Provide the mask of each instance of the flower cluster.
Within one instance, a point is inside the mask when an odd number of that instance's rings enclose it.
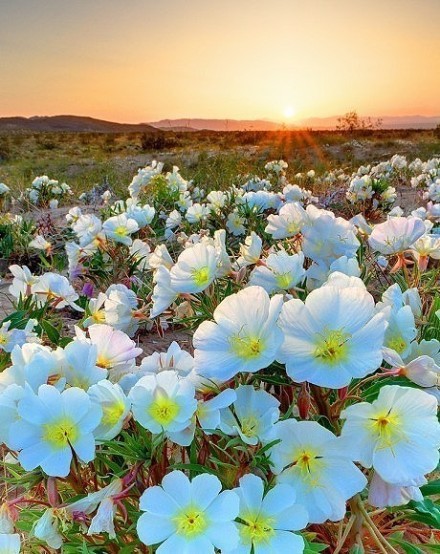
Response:
[[[59,183],[59,181],[52,179],[45,175],[34,178],[30,187],[25,190],[25,197],[33,204],[37,206],[56,208],[61,200],[70,195],[73,195],[73,192],[67,183]]]
[[[330,552],[394,552],[396,543],[409,551],[412,545],[396,533],[395,521],[417,522],[416,537],[430,549],[437,506],[426,497],[439,461],[440,305],[438,299],[440,244],[438,220],[427,205],[410,214],[395,209],[373,222],[369,216],[390,205],[400,181],[424,175],[425,199],[436,203],[436,163],[410,163],[397,155],[387,162],[362,168],[352,177],[337,171],[319,177],[313,170],[288,178],[288,164],[281,159],[266,163],[264,176],[246,175],[226,190],[208,190],[184,178],[177,167],[167,172],[158,161],[138,171],[128,188],[128,197],[112,202],[108,193],[100,210],[78,205],[69,210],[62,249],[54,253],[38,233],[31,242],[42,251],[40,268],[11,264],[8,292],[15,307],[0,325],[0,432],[7,488],[0,510],[0,552],[41,551],[49,549],[201,554],[254,554],[314,552],[328,547]],[[349,220],[307,189],[320,182],[348,184],[347,199],[363,211]],[[56,181],[38,177],[34,190],[54,190]]]

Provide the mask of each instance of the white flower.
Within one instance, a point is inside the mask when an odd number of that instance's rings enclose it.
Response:
[[[147,375],[141,378],[131,390],[129,396],[132,403],[133,418],[153,434],[164,433],[171,440],[182,446],[188,446],[192,441],[194,433],[184,433],[190,425],[197,408],[194,385],[188,379],[180,379],[177,372],[169,370],[155,374]]]
[[[151,254],[150,246],[145,242],[139,239],[135,239],[129,249],[130,254],[137,263],[137,267],[140,271],[144,271],[150,268],[149,263],[149,258]]]
[[[153,283],[155,284],[152,296],[153,305],[149,315],[152,318],[156,317],[166,310],[176,299],[179,293],[171,286],[171,278],[170,271],[165,266],[161,265],[156,270],[153,276]]]
[[[34,295],[39,306],[43,306],[47,302],[51,303],[56,309],[61,309],[69,306],[77,311],[83,311],[83,309],[74,302],[79,298],[79,297],[66,277],[53,272],[49,272],[40,276],[37,281],[31,287],[31,292]]]
[[[174,263],[168,251],[166,246],[162,244],[157,246],[154,251],[150,256],[149,260],[149,264],[150,268],[155,269],[159,268],[161,266],[165,267],[166,269],[170,270]]]
[[[281,239],[294,236],[299,233],[308,221],[308,217],[306,212],[299,202],[293,202],[284,205],[280,210],[278,215],[269,215],[267,219],[268,224],[264,230],[268,233],[275,239]]]
[[[244,225],[246,222],[245,218],[240,216],[239,211],[233,211],[228,215],[227,220],[226,227],[229,232],[235,236],[239,236],[245,233],[246,229]]]
[[[237,260],[237,264],[239,268],[255,264],[259,261],[261,255],[262,247],[262,240],[256,233],[252,231],[250,236],[246,237],[244,244],[240,244],[240,256]]]
[[[306,381],[323,387],[340,388],[347,386],[353,378],[361,378],[377,370],[382,361],[382,349],[386,324],[383,314],[375,314],[374,298],[364,289],[358,286],[348,286],[343,282],[339,284],[331,281],[326,285],[309,293],[304,303],[298,299],[293,299],[284,304],[280,318],[280,326],[284,334],[284,342],[277,357],[278,361],[285,363],[288,375],[296,382]]]
[[[411,344],[411,349],[409,353],[405,358],[407,362],[415,359],[420,356],[426,355],[432,358],[436,364],[440,366],[440,342],[434,338],[430,340],[423,340],[418,343],[414,340]]]
[[[106,190],[102,195],[101,193],[101,199],[102,199],[104,204],[107,204],[110,200],[112,196],[112,194],[110,190]]]
[[[287,184],[283,189],[283,194],[287,203],[296,202],[301,202],[304,198],[304,192],[302,188],[297,185]]]
[[[13,533],[15,528],[14,521],[16,518],[16,514],[15,510],[13,506],[9,506],[7,502],[3,502],[0,506],[0,534],[8,534]]]
[[[266,163],[265,166],[265,170],[269,172],[275,172],[276,174],[283,173],[285,169],[289,168],[288,167],[288,163],[281,159],[282,160],[274,160]]]
[[[364,217],[362,213],[359,213],[351,218],[350,222],[354,224],[358,229],[360,232],[366,235],[370,235],[372,231],[372,227],[368,224]]]
[[[204,204],[195,203],[191,206],[188,209],[185,216],[186,220],[190,223],[197,223],[204,220],[208,217],[210,212],[209,207]]]
[[[142,353],[142,349],[136,346],[135,342],[129,338],[127,334],[108,325],[92,325],[88,328],[89,342],[97,348],[97,356],[96,365],[109,371],[109,379],[116,380],[121,375],[131,370],[135,363],[135,358]]]
[[[215,397],[208,400],[199,400],[198,403],[196,415],[198,421],[205,434],[209,435],[219,428],[221,420],[221,411],[231,405],[236,400],[237,396],[235,390],[227,388],[215,396]]]
[[[90,386],[107,377],[107,370],[97,366],[97,349],[95,345],[77,340],[69,343],[62,352],[61,365],[60,371],[70,386],[78,387],[87,390]]]
[[[196,293],[205,290],[213,281],[216,277],[218,262],[218,258],[216,250],[213,246],[203,243],[198,243],[191,247],[184,250],[180,255],[176,263],[171,269],[170,273],[171,281],[171,287],[176,291],[180,293]]]
[[[93,298],[89,300],[86,311],[89,315],[83,322],[83,328],[87,328],[91,325],[105,323],[105,312],[104,307],[107,296],[100,291],[96,299]]]
[[[207,237],[202,237],[202,242],[208,242],[214,246],[216,252],[217,258],[217,266],[216,277],[223,277],[229,274],[232,270],[232,264],[226,246],[226,229],[219,229],[214,232],[213,240]]]
[[[423,220],[412,217],[395,217],[375,226],[368,240],[372,249],[386,255],[401,253],[411,247],[425,232],[425,226]]]
[[[393,312],[397,312],[401,308],[405,306],[409,306],[414,316],[421,317],[422,313],[422,302],[418,288],[412,288],[408,289],[403,292],[398,284],[396,283],[390,286],[382,295],[382,302],[377,303],[377,309],[380,310],[387,306],[391,306]]]
[[[240,507],[238,517],[240,522],[239,526],[240,542],[238,547],[228,552],[230,554],[267,554],[271,553],[286,554],[302,553],[304,549],[304,541],[302,537],[292,532],[300,530],[306,526],[308,519],[308,514],[304,507],[296,503],[296,495],[294,487],[284,484],[277,484],[264,496],[264,483],[257,475],[247,474],[240,479],[238,488],[234,489],[240,500]]]
[[[120,384],[125,390],[131,389],[139,380],[143,376],[170,370],[176,371],[181,379],[189,378],[195,386],[200,385],[202,380],[194,371],[194,359],[189,353],[181,349],[177,342],[173,341],[166,352],[155,352],[151,355],[143,358],[140,367],[132,368],[132,372],[127,374],[121,379]]]
[[[272,470],[277,477],[277,482],[289,484],[296,490],[296,502],[307,510],[310,523],[322,523],[328,519],[332,521],[338,521],[344,517],[346,509],[346,501],[357,493],[363,490],[368,481],[352,461],[350,448],[341,448],[340,439],[316,422],[312,421],[297,421],[289,419],[275,424],[272,440],[281,440],[270,449],[270,458],[273,463]]]
[[[404,358],[405,358],[410,351],[411,347],[411,341],[414,340],[417,334],[417,330],[415,325],[414,316],[409,305],[396,310],[393,310],[391,306],[387,306],[380,312],[384,315],[388,323],[384,339],[384,346],[388,347],[396,352]]]
[[[269,294],[276,292],[290,290],[299,283],[304,280],[306,272],[304,268],[304,255],[302,252],[290,256],[283,250],[279,252],[270,254],[266,260],[265,265],[254,268],[250,276],[249,285],[255,285],[263,287]]]
[[[346,256],[350,258],[354,257],[360,244],[356,236],[355,228],[353,224],[341,217],[336,218],[334,214],[325,210],[321,210],[310,204],[307,208],[307,213],[310,223],[303,228],[303,250],[305,255],[315,261],[325,261],[328,265],[342,256]]]
[[[164,165],[162,162],[158,162],[154,160],[151,165],[144,168],[138,170],[138,172],[133,178],[128,188],[129,193],[132,198],[137,198],[139,195],[147,186],[154,177],[162,172],[163,166]]]
[[[80,514],[88,515],[92,513],[98,508],[96,513],[92,520],[89,528],[87,534],[90,535],[97,533],[108,532],[110,540],[116,537],[113,520],[116,512],[116,507],[113,498],[123,491],[123,483],[122,479],[116,478],[110,484],[96,492],[90,493],[84,498],[70,504],[65,507],[66,512],[74,516]]]
[[[28,341],[33,341],[36,337],[36,333],[32,332],[37,323],[36,319],[30,319],[27,323],[24,329],[10,329],[11,321],[4,322],[0,327],[0,351],[4,351],[10,353],[16,345],[23,346]]]
[[[72,228],[79,240],[81,246],[86,246],[92,242],[102,230],[102,223],[99,218],[92,214],[81,214],[77,216],[75,215],[76,219],[72,219]]]
[[[57,376],[59,372],[59,357],[47,347],[36,343],[26,343],[20,347],[17,344],[13,349],[11,355],[11,360],[12,364],[0,373],[0,391],[4,389],[11,384],[17,384],[24,387],[26,383],[36,392],[41,384],[46,384],[49,378]]]
[[[204,474],[197,476],[191,481],[180,471],[174,471],[164,477],[161,486],[154,486],[146,489],[140,498],[140,509],[145,512],[138,520],[137,530],[140,540],[147,545],[162,543],[158,550],[162,554],[175,554],[179,553],[192,554],[214,554],[216,548],[226,553],[231,552],[238,545],[238,532],[234,522],[239,510],[239,500],[237,494],[232,491],[221,492],[221,483],[218,478],[212,475]]]
[[[173,210],[173,211],[169,213],[165,223],[165,226],[167,230],[171,230],[177,227],[181,224],[182,220],[182,216],[181,215],[177,210]]]
[[[383,348],[383,356],[385,361],[390,364],[393,369],[398,369],[400,374],[405,376],[411,381],[422,387],[435,387],[440,381],[439,375],[440,373],[440,368],[430,356],[424,355],[419,356],[405,363],[399,355],[395,351],[388,348]]]
[[[252,385],[243,385],[235,389],[236,395],[236,399],[232,405],[228,408],[223,409],[220,414],[221,418],[220,425],[220,429],[225,433],[229,435],[239,435],[245,444],[255,445],[259,442],[266,442],[270,434],[274,424],[279,418],[279,402],[275,397],[263,390],[255,390]]]
[[[346,195],[347,199],[352,203],[361,202],[372,198],[373,194],[372,181],[370,175],[364,175],[360,177],[357,174],[351,181],[348,189]]]
[[[37,234],[34,238],[34,239],[29,242],[29,246],[38,250],[43,250],[47,254],[51,253],[52,248],[52,244],[45,239],[44,236]]]
[[[20,534],[0,534],[0,554],[20,554],[21,545]]]
[[[205,321],[199,326],[193,337],[195,365],[197,373],[216,380],[225,381],[231,378],[239,372],[255,372],[270,365],[276,357],[283,338],[282,332],[277,325],[278,318],[282,304],[282,297],[277,295],[270,299],[266,291],[260,287],[249,287],[235,294],[230,295],[220,303],[215,310],[213,315],[215,322]]]
[[[137,298],[135,292],[129,289],[123,284],[116,285],[112,285],[107,289],[106,294],[107,298],[104,305],[105,313],[105,321],[113,327],[126,333],[130,336],[134,335],[138,327],[138,321],[132,316],[137,307]]]
[[[0,181],[0,196],[6,195],[6,194],[10,192],[10,188],[4,183],[1,183]]]
[[[255,213],[260,213],[266,210],[271,209],[278,209],[282,203],[281,195],[269,192],[265,190],[261,190],[256,192],[246,192],[242,197],[237,199],[237,203],[246,205],[247,209],[251,209]]]
[[[94,431],[94,435],[97,440],[111,440],[121,432],[124,422],[130,411],[130,403],[121,388],[118,384],[113,384],[106,380],[102,380],[89,388],[88,393],[93,402],[101,406],[102,410],[102,418],[99,425]]]
[[[121,214],[116,216],[111,217],[105,221],[102,228],[107,238],[114,240],[115,242],[124,244],[129,246],[133,243],[130,235],[139,230],[139,225],[134,219],[130,218],[125,214]]]
[[[38,282],[38,277],[34,276],[30,271],[27,266],[10,265],[9,269],[10,273],[14,276],[12,283],[9,288],[9,291],[11,295],[18,299],[20,296],[25,297],[31,294],[31,286]]]
[[[11,384],[4,389],[0,391],[0,443],[4,443],[9,449],[10,445],[10,427],[12,423],[20,419],[17,409],[18,401],[22,398],[24,391],[23,387],[15,384]],[[7,531],[4,529],[0,529],[0,533]]]
[[[61,548],[63,542],[63,538],[58,529],[59,521],[55,513],[55,508],[48,508],[44,513],[42,517],[38,520],[33,528],[33,533],[35,537],[47,543],[50,548],[57,549]]]
[[[190,208],[193,204],[193,200],[189,191],[184,191],[179,193],[179,198],[176,202],[177,207],[178,207],[181,212],[184,212]],[[199,204],[198,203],[196,209],[198,209]]]
[[[186,191],[190,183],[183,178],[180,174],[178,166],[173,166],[173,171],[166,174],[166,179],[169,187],[171,191]]]
[[[156,374],[162,371],[173,370],[177,372],[181,378],[190,378],[194,371],[194,359],[191,354],[181,349],[177,342],[173,341],[166,352],[155,352],[151,355],[144,358],[143,359],[138,369],[139,372],[142,376],[148,374]]]
[[[227,194],[222,191],[211,191],[206,197],[209,203],[208,206],[211,210],[217,213],[221,211],[225,204],[227,199]]]
[[[86,392],[81,389],[73,387],[66,390],[61,393],[54,387],[49,385],[41,385],[38,390],[38,394],[34,393],[30,387],[26,388],[23,396],[18,403],[18,412],[21,417],[20,421],[12,422],[10,429],[10,442],[13,449],[19,451],[18,459],[23,468],[27,471],[32,470],[39,466],[50,476],[65,477],[69,474],[73,451],[82,462],[90,462],[95,457],[95,440],[92,432],[98,425],[102,415],[101,408],[97,405],[92,403]]]
[[[406,504],[411,500],[418,501],[423,501],[423,495],[418,487],[427,483],[426,479],[423,477],[413,480],[413,484],[409,486],[402,486],[390,484],[383,480],[378,473],[374,472],[369,488],[368,503],[373,506],[379,508],[384,508],[390,506],[398,506]]]
[[[397,386],[386,385],[380,389],[378,398],[372,403],[358,403],[348,407],[340,415],[346,419],[341,436],[343,443],[347,445],[355,460],[368,468],[373,467],[383,480],[388,483],[404,486],[411,486],[414,480],[434,470],[439,462],[440,432],[440,425],[437,419],[437,402],[434,397],[420,390]]]
[[[411,248],[412,254],[418,263],[420,270],[426,270],[429,261],[429,257],[435,260],[440,260],[440,236],[431,234],[425,234],[414,243]]]
[[[134,220],[138,225],[139,229],[143,228],[151,223],[155,215],[155,208],[147,204],[142,206],[132,199],[127,199],[126,202],[127,209],[126,210],[126,216],[130,219]]]
[[[391,186],[389,186],[385,191],[381,193],[380,197],[381,201],[387,204],[391,204],[395,201],[397,197],[397,193],[395,188]]]

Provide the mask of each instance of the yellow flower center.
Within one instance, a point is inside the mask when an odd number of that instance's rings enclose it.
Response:
[[[241,337],[239,335],[233,336],[230,340],[231,350],[240,358],[247,360],[251,360],[259,357],[264,349],[264,343],[262,339],[258,337],[253,337],[249,336]]]
[[[153,419],[162,426],[165,427],[174,421],[180,411],[180,406],[172,399],[166,396],[158,396],[153,402],[148,409],[148,412]]]
[[[194,507],[190,506],[180,511],[173,519],[176,526],[176,533],[190,539],[200,535],[205,532],[208,526],[208,520],[204,512]]]
[[[192,272],[192,277],[194,282],[198,287],[207,286],[210,280],[210,275],[209,268],[208,266],[204,266],[198,269],[194,269]]]
[[[70,417],[64,417],[43,425],[43,433],[42,437],[44,441],[48,443],[55,449],[62,449],[69,445],[75,443],[79,436],[79,431],[76,423]]]
[[[259,428],[259,419],[254,416],[249,416],[247,417],[242,419],[241,422],[241,429],[243,434],[248,437],[253,437],[257,436]]]
[[[120,419],[123,414],[125,409],[125,405],[122,401],[118,401],[111,404],[103,405],[103,414],[101,422],[102,424],[112,426],[119,422]]]
[[[110,359],[104,355],[103,354],[99,354],[96,361],[96,366],[101,367],[99,368],[107,369],[111,367],[112,367],[112,363]]]
[[[290,273],[285,273],[283,274],[278,274],[276,277],[276,282],[279,288],[282,289],[286,289],[290,288],[291,278],[291,277]]]
[[[398,353],[400,354],[404,351],[406,347],[406,343],[402,336],[395,336],[388,340],[388,347],[394,350]]]
[[[324,336],[320,335],[314,355],[321,360],[321,361],[330,365],[337,364],[344,360],[347,356],[348,352],[348,342],[351,337],[351,335],[341,330],[332,330],[327,332]]]
[[[127,236],[128,232],[128,230],[126,227],[122,226],[119,226],[114,229],[114,234],[115,234],[122,237]]]
[[[0,335],[0,345],[6,345],[8,343],[8,339],[7,335],[1,334]]]
[[[302,448],[293,452],[292,458],[292,462],[288,467],[293,473],[297,475],[299,479],[311,489],[316,488],[320,486],[320,476],[325,465],[324,461],[317,451],[310,447]]]
[[[376,414],[378,416],[370,419],[368,424],[370,431],[374,434],[378,441],[378,448],[381,449],[391,448],[401,441],[404,437],[401,427],[401,418],[397,415],[389,411]]]
[[[299,231],[299,227],[298,223],[294,222],[289,222],[287,226],[287,232],[290,234],[297,234]]]
[[[275,534],[273,526],[274,522],[273,518],[268,517],[263,514],[252,514],[248,513],[239,517],[244,521],[244,525],[240,525],[240,533],[242,540],[245,544],[268,543]]]
[[[94,322],[99,323],[105,323],[105,311],[103,310],[99,310],[95,312],[94,312],[91,316]]]

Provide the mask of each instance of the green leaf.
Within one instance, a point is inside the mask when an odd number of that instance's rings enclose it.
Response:
[[[60,334],[59,332],[49,321],[45,320],[40,320],[40,324],[50,341],[56,345],[58,345],[60,338]]]
[[[440,529],[440,507],[431,500],[426,498],[422,501],[418,502],[413,501],[409,503],[409,507],[415,510],[416,513],[408,516],[413,520],[422,522],[436,529]]]
[[[321,543],[314,543],[310,541],[303,537],[304,539],[305,546],[304,550],[304,554],[312,554],[321,552],[328,548],[328,545]]]
[[[423,544],[424,548],[428,549],[429,552],[440,552],[440,544]]]
[[[390,543],[400,546],[403,551],[407,554],[426,554],[426,551],[422,550],[416,546],[410,543],[403,539],[403,533],[399,532],[389,536],[388,539]]]
[[[420,491],[421,491],[424,497],[429,496],[440,494],[440,479],[437,479],[432,481],[421,487],[420,486]]]

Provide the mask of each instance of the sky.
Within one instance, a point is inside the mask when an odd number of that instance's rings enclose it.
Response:
[[[330,116],[356,109],[360,115],[440,115],[440,0],[73,0],[0,0],[0,116],[76,114],[123,122],[146,122],[164,118],[193,117],[243,119],[265,118],[278,121]]]

